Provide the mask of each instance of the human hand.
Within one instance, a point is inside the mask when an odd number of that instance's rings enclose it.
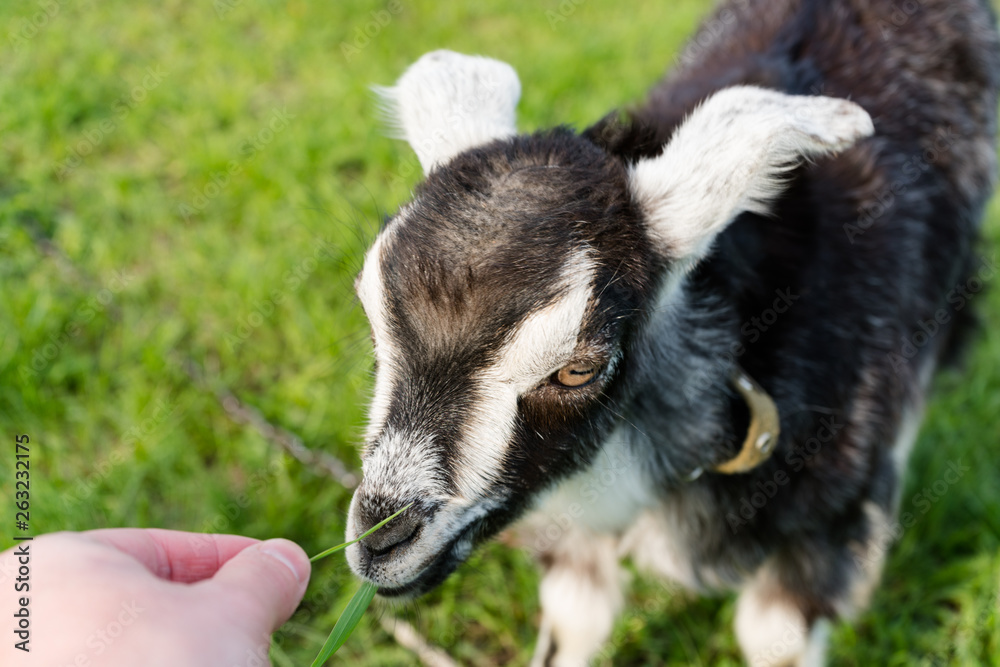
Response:
[[[51,533],[19,544],[29,549],[29,592],[15,592],[14,586],[20,564],[13,548],[0,555],[0,617],[5,618],[0,664],[54,667],[167,667],[261,667],[268,664],[269,635],[290,617],[300,601],[310,578],[310,565],[304,550],[286,539],[262,541],[236,535],[212,535],[153,529],[109,529],[77,533]],[[29,597],[30,653],[13,647],[19,640],[10,630],[21,597]]]

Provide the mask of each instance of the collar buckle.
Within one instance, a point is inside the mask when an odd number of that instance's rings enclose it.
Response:
[[[730,380],[747,404],[750,414],[750,422],[747,434],[740,452],[733,458],[711,469],[720,474],[738,474],[747,472],[766,462],[776,449],[780,432],[780,420],[777,408],[773,400],[763,388],[738,365],[734,370]]]

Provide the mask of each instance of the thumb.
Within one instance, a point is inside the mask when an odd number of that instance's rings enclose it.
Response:
[[[285,539],[273,539],[255,544],[241,551],[225,563],[210,581],[210,586],[215,587],[223,599],[238,608],[240,617],[245,618],[253,632],[272,633],[292,615],[302,598],[309,581],[311,566],[306,553],[295,543]]]

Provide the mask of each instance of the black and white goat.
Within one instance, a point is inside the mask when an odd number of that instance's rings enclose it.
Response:
[[[930,376],[966,328],[946,296],[974,270],[973,247],[996,170],[995,139],[1000,58],[993,16],[985,2],[969,0],[733,0],[716,10],[711,38],[694,42],[645,105],[623,117],[615,113],[579,135],[566,127],[519,136],[514,121],[521,86],[511,66],[441,50],[422,57],[384,95],[427,174],[413,196],[384,226],[366,257],[356,288],[371,324],[377,369],[361,483],[350,507],[349,539],[410,502],[412,509],[347,552],[352,569],[389,597],[419,595],[440,583],[481,543],[520,517],[563,517],[535,543],[545,574],[541,585],[542,625],[535,664],[582,665],[601,647],[622,604],[618,563],[621,557],[698,590],[739,589],[735,632],[750,664],[821,664],[826,620],[846,617],[863,605],[877,580]],[[936,334],[905,346],[914,330],[937,317]]]

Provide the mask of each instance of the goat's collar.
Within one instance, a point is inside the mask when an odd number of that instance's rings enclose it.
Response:
[[[737,456],[712,468],[713,472],[724,474],[735,474],[744,473],[764,463],[774,453],[780,432],[779,415],[775,403],[763,388],[738,365],[731,376],[730,381],[746,402],[750,415],[749,428],[741,449]]]

